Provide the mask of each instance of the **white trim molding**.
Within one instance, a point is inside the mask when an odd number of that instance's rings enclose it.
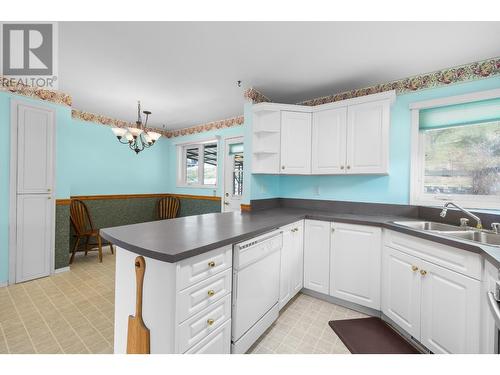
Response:
[[[57,274],[66,272],[70,271],[70,267],[68,266],[64,267],[55,269],[54,274]]]
[[[446,201],[451,200],[467,208],[486,209],[500,209],[500,197],[490,196],[458,195],[459,194],[442,195],[424,194],[423,189],[424,167],[423,163],[424,153],[424,145],[422,133],[419,128],[420,110],[425,109],[466,103],[498,98],[500,97],[500,89],[490,90],[449,97],[435,99],[412,103],[409,106],[411,113],[411,159],[410,182],[410,205],[433,206],[440,206]]]

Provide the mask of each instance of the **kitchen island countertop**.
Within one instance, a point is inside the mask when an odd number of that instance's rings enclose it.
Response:
[[[234,244],[294,222],[304,219],[331,221],[382,227],[483,255],[496,266],[500,268],[500,247],[491,246],[404,227],[393,223],[394,221],[409,220],[422,220],[418,218],[392,215],[368,215],[339,213],[301,208],[274,208],[250,212],[214,213],[128,225],[104,229],[100,231],[103,238],[122,248],[150,258],[172,263],[230,244]]]

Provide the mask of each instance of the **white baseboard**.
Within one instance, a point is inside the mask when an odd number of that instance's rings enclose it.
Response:
[[[55,269],[54,273],[56,274],[65,272],[70,271],[70,267],[68,266],[66,267]]]

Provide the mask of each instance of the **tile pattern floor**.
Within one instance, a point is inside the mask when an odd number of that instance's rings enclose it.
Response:
[[[76,257],[70,271],[32,281],[0,288],[0,353],[112,353],[114,309],[114,277],[115,257],[105,248],[103,263],[97,263],[97,252],[92,252],[86,257],[82,255]]]
[[[347,319],[368,317],[364,314],[299,293],[282,311],[278,319],[254,345],[249,352],[259,354],[268,354],[272,353],[281,354],[351,354],[327,323],[331,320]]]
[[[115,258],[106,247],[102,264],[98,263],[96,251],[87,256],[77,255],[70,271],[28,282],[0,288],[0,353],[112,353],[114,309],[114,276]],[[282,312],[279,318],[248,352],[262,354],[280,353],[287,354],[303,353],[307,354],[320,353],[350,353],[328,325],[328,320],[365,317],[365,315],[300,293]]]

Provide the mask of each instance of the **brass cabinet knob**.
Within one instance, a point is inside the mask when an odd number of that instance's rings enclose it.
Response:
[[[348,166],[345,168],[350,169],[351,168],[350,165],[346,165]]]
[[[344,168],[343,164],[341,167],[340,165],[340,169],[343,170]]]
[[[211,297],[212,296],[214,296],[215,292],[214,290],[208,290],[207,294]]]
[[[281,168],[284,170],[285,168],[284,164]]]
[[[213,319],[207,319],[207,324],[210,326],[214,324],[215,320]]]
[[[46,190],[49,192],[52,190],[49,188]]]
[[[209,263],[208,261],[208,266],[212,268],[215,267],[215,262],[214,261],[210,261]]]
[[[413,272],[419,271],[417,270],[420,269],[416,266],[414,265],[413,264],[411,268]]]
[[[424,270],[420,270],[420,274],[423,276],[425,276],[427,273],[428,272]]]

